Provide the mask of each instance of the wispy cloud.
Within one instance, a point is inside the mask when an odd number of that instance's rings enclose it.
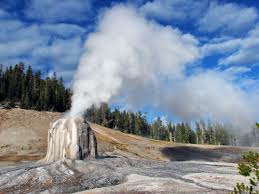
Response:
[[[75,25],[65,24],[56,24],[55,27],[51,24],[29,24],[16,20],[0,20],[0,24],[3,28],[0,32],[0,62],[6,65],[12,65],[21,61],[31,65],[35,68],[41,68],[42,65],[46,65],[53,69],[53,71],[64,72],[65,76],[69,75],[69,77],[65,77],[65,79],[70,79],[73,77],[66,72],[70,70],[72,71],[76,66],[83,47],[83,41],[81,37],[87,31],[83,28]]]
[[[254,65],[259,64],[259,55],[258,57],[259,49],[259,26],[258,24],[255,28],[248,32],[246,36],[242,38],[235,38],[228,40],[220,42],[214,43],[208,43],[202,46],[201,51],[203,55],[203,56],[207,56],[217,54],[223,54],[223,57],[219,60],[219,64],[224,65],[241,65],[250,66]]]
[[[259,64],[259,54],[258,56],[259,50],[259,24],[256,28],[249,32],[248,36],[242,40],[242,43],[240,47],[237,51],[233,53],[229,56],[220,60],[220,64],[235,65],[252,65]]]
[[[54,23],[59,22],[81,22],[85,21],[89,19],[89,15],[91,11],[91,0],[30,0],[27,4],[26,8],[24,11],[25,15],[32,20],[37,20],[41,21],[54,22]]]
[[[178,20],[182,21],[188,19],[193,19],[199,17],[202,12],[206,7],[207,1],[205,0],[196,0],[192,1],[188,0],[156,0],[152,1],[149,1],[140,7],[141,12],[145,14],[145,15],[149,17],[154,18],[161,20],[170,21]]]
[[[2,9],[0,9],[0,19],[5,19],[10,17],[9,13],[6,11]]]
[[[230,54],[234,51],[238,49],[242,44],[242,39],[235,39],[231,38],[233,39],[227,40],[222,39],[224,40],[218,42],[210,41],[202,46],[201,48],[201,52],[204,58],[205,57],[210,55],[219,54]]]
[[[156,19],[160,21],[165,21],[170,23],[174,22],[187,22],[191,25],[198,28],[200,32],[211,33],[234,34],[234,35],[242,33],[252,28],[258,18],[258,14],[256,8],[252,7],[248,7],[234,3],[228,3],[215,0],[210,1],[206,0],[196,0],[192,1],[184,0],[155,0],[147,2],[139,8],[141,12],[145,15],[150,18]]]
[[[258,17],[257,11],[254,7],[249,7],[241,6],[235,3],[222,3],[218,1],[211,1],[209,8],[207,10],[204,15],[200,18],[198,22],[198,26],[200,31],[211,32],[220,32],[234,34],[242,32],[245,32],[253,26],[255,22]]]

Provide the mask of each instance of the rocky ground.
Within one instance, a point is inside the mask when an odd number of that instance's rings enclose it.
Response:
[[[125,193],[129,194],[136,193],[226,193],[232,190],[236,182],[245,182],[244,178],[239,176],[236,167],[236,162],[239,161],[243,153],[249,150],[258,150],[254,148],[191,145],[179,144],[153,140],[123,133],[102,127],[95,124],[90,124],[96,135],[100,156],[97,160],[77,161],[73,162],[68,160],[50,163],[36,162],[46,154],[47,131],[51,123],[62,116],[61,114],[48,112],[27,111],[19,109],[13,109],[11,110],[0,110],[0,193],[71,193],[75,192],[88,193]]]
[[[132,159],[126,158],[118,154],[111,154],[97,160],[81,161],[77,161],[73,162],[69,160],[56,162],[49,164],[38,162],[20,164],[15,166],[2,167],[0,171],[0,190],[4,193],[71,193],[81,191],[81,193],[226,193],[232,190],[236,182],[245,182],[246,180],[237,174],[236,165],[231,163],[208,162],[200,161],[187,161],[163,162],[140,159]]]

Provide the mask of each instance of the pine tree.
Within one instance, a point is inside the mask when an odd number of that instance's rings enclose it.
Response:
[[[14,83],[14,101],[17,102],[18,102],[20,98],[21,100],[22,90],[22,86],[24,74],[23,71],[24,71],[24,67],[23,63],[22,63],[15,65],[14,72],[14,77],[13,75]]]
[[[141,126],[140,115],[142,113],[139,112],[135,114],[135,133],[136,135],[140,135]]]
[[[105,126],[108,126],[108,121],[110,120],[109,116],[110,110],[107,103],[102,103],[100,106],[100,110],[101,124]]]
[[[5,98],[4,87],[4,83],[3,74],[4,74],[3,70],[3,66],[4,65],[0,64],[0,101],[3,101]]]
[[[61,112],[62,112],[66,110],[66,107],[65,102],[66,104],[65,97],[65,89],[64,85],[63,80],[61,77],[56,84],[57,84],[56,88],[55,97],[55,110]]]
[[[175,136],[176,142],[182,142],[182,136],[181,127],[180,123],[177,123],[176,127]]]
[[[62,78],[57,80],[55,73],[51,79],[47,77],[45,80],[41,78],[41,71],[34,73],[30,65],[24,73],[24,63],[19,63],[14,66],[14,68],[11,66],[3,70],[2,64],[0,67],[0,101],[4,101],[10,105],[14,106],[15,104],[20,105],[21,108],[43,110],[49,110],[60,111],[62,112],[70,108],[71,104],[71,90],[65,88]]]
[[[203,139],[202,134],[203,136],[202,132],[202,128],[201,130],[199,122],[194,123],[196,124],[196,140],[197,144],[203,144]]]
[[[37,110],[38,110],[42,109],[39,107],[41,107],[40,105],[41,89],[41,72],[40,70],[36,72],[34,78],[34,86],[33,103]]]
[[[26,74],[26,91],[25,89],[26,93],[25,98],[26,107],[29,108],[33,106],[33,93],[34,83],[33,85],[34,81],[33,72],[31,66],[29,66],[27,71]]]
[[[6,83],[7,88],[7,90],[6,88],[8,98],[6,98],[10,101],[13,101],[15,93],[15,80],[13,79],[14,77],[14,71],[12,66],[10,66],[8,71],[7,72],[7,76],[6,80],[7,84]]]
[[[197,140],[195,132],[192,130],[190,130],[189,137],[189,143],[194,144],[198,143],[197,142],[196,140]]]

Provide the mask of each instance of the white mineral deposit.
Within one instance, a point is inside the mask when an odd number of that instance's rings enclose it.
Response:
[[[81,117],[75,118],[63,118],[56,121],[49,130],[48,135],[48,148],[46,156],[44,160],[47,162],[52,162],[64,159],[79,160],[83,160],[89,158],[96,158],[98,154],[97,153],[97,142],[94,133],[87,122]]]

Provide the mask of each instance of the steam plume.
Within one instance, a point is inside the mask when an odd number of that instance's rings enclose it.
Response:
[[[245,100],[248,94],[218,72],[210,71],[194,74],[190,77],[186,77],[184,72],[188,66],[200,57],[198,42],[191,34],[184,34],[178,30],[168,26],[163,26],[151,21],[147,20],[142,16],[133,8],[121,5],[118,5],[108,10],[101,16],[95,32],[89,35],[85,43],[85,52],[81,57],[79,66],[74,80],[73,89],[72,106],[70,114],[73,116],[80,114],[92,105],[98,105],[102,102],[108,102],[119,98],[124,100],[125,103],[132,105],[146,105],[159,106],[168,112],[185,119],[199,118],[205,115],[211,116],[215,119],[246,124],[250,124],[254,118],[254,112],[252,106]]]
[[[145,85],[157,83],[161,77],[168,76],[179,76],[184,69],[185,64],[194,61],[198,56],[198,50],[196,46],[197,41],[190,35],[182,33],[169,27],[164,27],[152,22],[149,22],[137,14],[134,9],[122,6],[116,6],[105,13],[101,19],[96,32],[90,35],[85,44],[86,52],[81,58],[78,70],[75,77],[74,88],[74,93],[71,114],[74,115],[80,113],[93,104],[97,105],[101,102],[106,102],[120,93],[122,89],[129,87],[128,85],[138,88]]]

